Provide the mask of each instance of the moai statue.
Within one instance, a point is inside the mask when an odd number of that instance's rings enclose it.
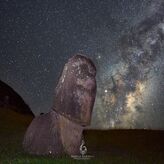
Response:
[[[68,61],[65,65],[61,76],[55,90],[55,94],[54,101],[52,109],[49,113],[37,116],[32,122],[28,128],[24,138],[23,144],[24,150],[31,154],[41,155],[45,155],[60,156],[65,154],[72,155],[77,155],[81,153],[79,149],[82,141],[82,132],[85,126],[89,125],[91,120],[91,116],[96,94],[96,78],[95,80],[96,72],[96,68],[92,61],[88,58],[84,56],[80,55],[76,55],[71,58]]]

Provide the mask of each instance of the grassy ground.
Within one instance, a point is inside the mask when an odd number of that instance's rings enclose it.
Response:
[[[62,164],[69,163],[94,163],[102,163],[101,160],[83,161],[79,161],[81,162],[72,159],[68,157],[58,158],[35,156],[29,155],[24,152],[22,148],[22,142],[24,134],[28,126],[32,119],[32,117],[30,116],[25,116],[8,109],[0,109],[0,164],[6,163],[17,164],[23,164],[25,163],[30,164],[37,163],[35,164],[56,163]]]
[[[144,132],[130,131],[87,131],[85,132],[86,144],[88,148],[88,153],[95,156],[90,160],[85,160],[81,161],[72,159],[68,157],[59,158],[32,156],[25,153],[22,148],[22,140],[27,127],[31,121],[32,118],[29,116],[25,116],[15,112],[8,109],[0,109],[0,164],[6,163],[17,164],[31,164],[35,163],[38,164],[55,163],[59,164],[85,163],[98,163],[123,164],[143,164],[141,163],[150,164],[164,164],[164,157],[163,142],[159,142],[164,137],[163,133],[157,134]]]

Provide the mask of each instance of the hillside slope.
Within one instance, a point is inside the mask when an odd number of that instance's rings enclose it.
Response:
[[[33,112],[31,110],[28,105],[27,105],[19,94],[12,88],[8,85],[2,81],[0,79],[0,107],[8,107],[12,110],[13,110],[19,113],[28,114],[34,116]]]

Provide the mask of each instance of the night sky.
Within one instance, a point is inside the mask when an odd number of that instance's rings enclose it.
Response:
[[[2,0],[0,3],[0,79],[10,85],[24,100],[28,104],[36,116],[42,112],[45,113],[51,110],[53,100],[54,90],[64,65],[70,57],[77,53],[80,53],[90,57],[97,67],[97,95],[93,111],[92,126],[100,128],[141,128],[164,129],[164,82],[164,2],[160,0],[78,0],[11,0]]]

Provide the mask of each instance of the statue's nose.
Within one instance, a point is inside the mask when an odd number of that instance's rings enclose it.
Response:
[[[94,80],[90,79],[87,79],[85,82],[85,88],[90,89],[88,90],[92,90],[94,88],[95,84]]]

